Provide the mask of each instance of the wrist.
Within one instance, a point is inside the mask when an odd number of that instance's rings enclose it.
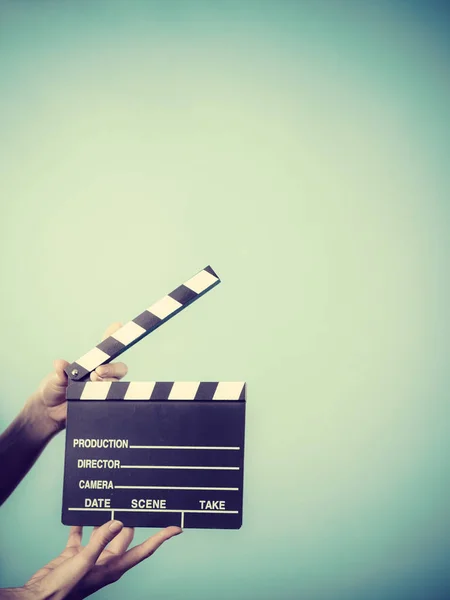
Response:
[[[23,586],[18,588],[0,589],[0,600],[26,600],[30,597],[25,588]]]

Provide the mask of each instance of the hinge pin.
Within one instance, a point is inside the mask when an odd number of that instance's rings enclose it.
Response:
[[[73,376],[77,376],[79,373],[80,372],[76,369],[74,369],[71,371],[71,375]]]

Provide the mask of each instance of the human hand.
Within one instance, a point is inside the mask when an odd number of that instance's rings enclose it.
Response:
[[[42,600],[50,598],[54,600],[81,600],[105,586],[118,580],[126,572],[150,556],[166,541],[183,532],[179,527],[167,527],[137,546],[127,550],[133,538],[134,530],[130,528],[124,528],[120,521],[111,521],[94,529],[88,543],[84,548],[81,544],[82,538],[82,527],[76,526],[71,528],[66,547],[60,555],[36,573],[23,588],[16,589],[17,597],[23,600]]]
[[[44,420],[43,424],[45,428],[55,432],[64,428],[65,426],[67,411],[67,405],[65,397],[68,380],[64,370],[70,363],[62,359],[54,360],[54,372],[48,375],[41,383],[36,393],[32,396],[28,402],[28,407],[36,416],[40,421]],[[127,367],[123,362],[118,362],[99,366],[90,376],[91,381],[117,381],[124,377],[127,373]],[[114,323],[107,328],[102,338],[105,339],[118,330],[122,325],[119,323]]]

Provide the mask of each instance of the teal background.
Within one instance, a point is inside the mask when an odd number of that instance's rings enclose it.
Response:
[[[209,263],[224,280],[220,287],[125,354],[131,380],[244,380],[248,381],[245,524],[239,532],[189,530],[96,597],[171,600],[282,600],[441,599],[450,591],[449,433],[450,429],[448,352],[450,139],[449,15],[446,3],[343,1],[183,1],[149,2],[21,1],[0,1],[0,165],[1,331],[0,426],[6,427],[58,356],[72,361],[95,345],[109,322],[129,319]],[[60,523],[64,435],[49,445],[31,473],[0,511],[0,580],[4,586],[18,586],[62,549],[68,532]],[[151,532],[139,529],[135,538],[140,542]]]

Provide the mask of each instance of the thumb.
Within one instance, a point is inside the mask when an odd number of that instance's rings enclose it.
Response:
[[[65,398],[65,389],[67,386],[68,379],[63,369],[68,366],[69,363],[64,360],[60,359],[53,362],[54,371],[45,377],[39,386],[39,390],[45,405],[52,407],[64,402]]]
[[[68,378],[64,370],[70,363],[62,359],[58,359],[53,361],[53,371],[44,378],[39,387],[45,392],[49,392],[54,394],[61,393],[67,386]]]
[[[95,564],[101,553],[107,545],[123,529],[123,524],[119,521],[109,521],[99,528],[92,537],[88,544],[82,551],[72,558],[65,561],[50,573],[42,582],[45,586],[45,590],[50,593],[55,600],[65,598],[76,585],[92,568]]]
[[[70,363],[62,359],[58,359],[53,362],[53,366],[55,371],[56,377],[56,382],[60,385],[67,385],[67,376],[64,370]]]
[[[99,527],[92,537],[89,542],[80,555],[84,554],[86,559],[94,565],[101,553],[108,544],[123,528],[123,524],[119,521],[114,520],[106,523],[103,526]]]

